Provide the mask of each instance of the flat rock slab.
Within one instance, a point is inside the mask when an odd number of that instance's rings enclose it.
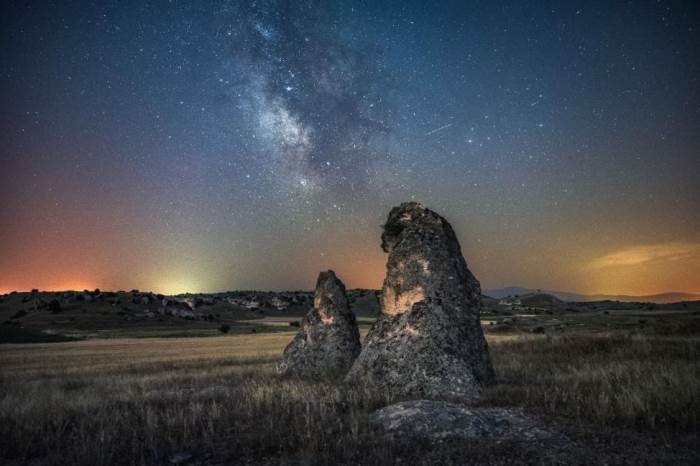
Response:
[[[550,426],[545,426],[541,420],[527,415],[518,409],[504,408],[471,407],[442,401],[418,400],[392,404],[372,413],[370,422],[381,427],[384,432],[394,438],[421,438],[433,441],[467,439],[482,439],[498,441],[515,441],[534,442],[562,437]]]

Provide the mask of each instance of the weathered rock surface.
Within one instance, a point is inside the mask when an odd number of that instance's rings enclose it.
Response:
[[[333,271],[319,273],[314,298],[314,307],[305,317],[296,336],[285,349],[279,371],[284,374],[305,376],[323,374],[340,376],[345,375],[360,351],[361,346],[356,319],[349,307],[343,283],[338,279]]]
[[[439,215],[416,202],[402,204],[391,210],[382,235],[382,249],[389,254],[379,318],[367,336],[361,353],[347,376],[348,382],[356,382],[378,391],[395,395],[424,398],[449,397],[468,400],[478,397],[483,386],[492,380],[493,372],[480,322],[480,284],[468,269],[455,234],[449,223]]]
[[[423,400],[416,400],[389,405],[373,413],[370,417],[370,422],[378,426],[388,435],[405,439],[420,438],[435,441],[461,439],[487,439],[499,441],[537,441],[561,436],[540,420],[529,416],[517,409],[474,407],[469,407],[441,401]]]

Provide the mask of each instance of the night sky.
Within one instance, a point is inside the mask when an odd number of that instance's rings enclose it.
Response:
[[[391,206],[416,199],[446,217],[456,230],[469,266],[485,288],[513,285],[591,293],[649,294],[666,291],[700,292],[700,8],[696,1],[474,2],[317,2],[304,0],[244,2],[3,2],[1,14],[0,107],[0,290],[91,288],[152,290],[169,293],[242,289],[311,289],[319,270],[333,268],[349,287],[381,287],[386,257],[379,247],[381,226]]]

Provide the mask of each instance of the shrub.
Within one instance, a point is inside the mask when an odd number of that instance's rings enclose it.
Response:
[[[61,312],[61,306],[59,301],[55,299],[54,299],[50,301],[48,305],[49,309],[52,314],[56,314]]]

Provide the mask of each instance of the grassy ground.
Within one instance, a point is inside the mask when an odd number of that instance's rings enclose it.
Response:
[[[521,336],[513,339],[504,339],[495,344],[492,356],[499,375],[499,383],[490,389],[484,399],[484,404],[522,405],[573,421],[653,429],[697,430],[700,425],[700,339],[628,334],[573,334],[550,337]]]
[[[59,342],[74,341],[77,339],[58,334],[53,334],[45,333],[39,330],[19,327],[5,326],[0,326],[0,343],[46,343]]]
[[[364,464],[471,463],[482,464],[556,462],[564,464],[604,463],[653,463],[696,464],[700,459],[697,448],[700,406],[700,368],[697,362],[700,342],[697,338],[605,333],[571,333],[563,335],[488,335],[490,347],[499,382],[485,393],[483,404],[524,406],[562,426],[570,442],[565,446],[478,443],[445,444],[436,449],[419,442],[384,441],[367,423],[368,413],[390,400],[357,389],[341,390],[332,381],[305,381],[280,378],[273,369],[292,332],[247,335],[231,335],[206,338],[122,339],[0,346],[0,462],[8,464],[166,464],[178,453],[187,453],[194,464]]]

